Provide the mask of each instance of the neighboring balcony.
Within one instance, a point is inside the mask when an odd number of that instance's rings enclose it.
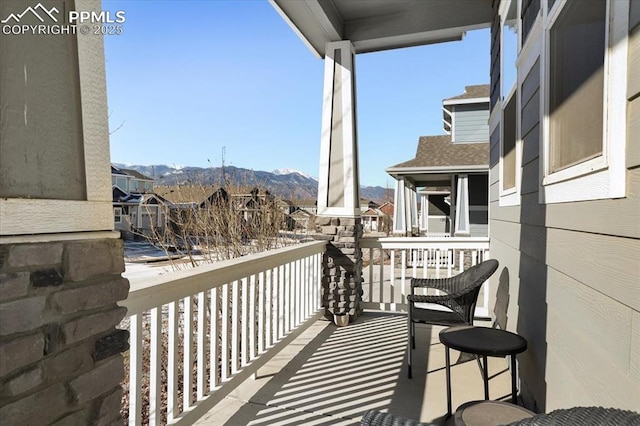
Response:
[[[410,277],[449,276],[488,257],[489,239],[451,238],[435,239],[397,238],[361,239],[363,255],[363,307],[367,311],[349,326],[339,328],[324,318],[322,306],[322,269],[326,243],[319,241],[244,257],[131,283],[129,298],[123,303],[128,309],[131,348],[127,356],[130,365],[126,389],[128,404],[123,405],[130,424],[198,423],[203,424],[357,424],[365,410],[376,408],[426,421],[441,421],[446,409],[444,350],[438,339],[439,327],[419,326],[413,379],[406,379],[406,299]],[[481,377],[476,362],[464,362],[452,369],[454,407],[467,401],[484,397]],[[508,396],[510,388],[507,364],[501,360],[491,360],[490,365],[492,400]],[[487,281],[479,298],[476,316],[489,317],[489,290]]]

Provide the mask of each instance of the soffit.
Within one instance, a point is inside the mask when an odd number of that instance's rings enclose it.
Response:
[[[313,52],[320,57],[324,57],[326,43],[343,40],[351,40],[357,53],[362,53],[457,40],[461,40],[466,31],[490,26],[492,15],[491,0],[368,0],[364,1],[342,0],[270,0],[275,8]]]

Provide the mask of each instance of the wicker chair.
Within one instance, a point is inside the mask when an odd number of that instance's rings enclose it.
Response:
[[[423,423],[410,419],[388,413],[381,412],[381,411],[372,409],[365,412],[360,423],[361,426],[430,426],[430,423]]]
[[[640,426],[640,414],[631,411],[613,408],[593,407],[574,407],[572,408],[555,410],[547,414],[539,414],[512,424],[509,426],[543,426],[552,425],[607,426]]]
[[[437,279],[424,279],[412,278],[411,283],[411,294],[407,297],[409,305],[408,324],[408,377],[412,378],[412,351],[415,347],[415,323],[449,326],[460,325],[472,325],[477,300],[482,284],[498,269],[498,260],[490,259],[476,265],[453,277]],[[415,293],[417,288],[436,289],[445,294],[433,295],[420,295]],[[415,303],[425,303],[436,304],[448,308],[448,310],[440,310],[418,307]]]

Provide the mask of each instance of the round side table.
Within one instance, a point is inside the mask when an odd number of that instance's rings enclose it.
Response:
[[[485,401],[489,399],[488,375],[487,366],[487,357],[511,357],[512,389],[512,403],[517,404],[516,369],[516,362],[515,355],[525,351],[527,347],[526,339],[517,334],[495,328],[466,326],[444,328],[439,334],[439,339],[445,346],[447,394],[447,417],[451,416],[451,376],[450,349],[483,357],[482,369]]]

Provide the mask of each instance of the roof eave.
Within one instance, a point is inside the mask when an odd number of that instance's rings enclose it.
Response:
[[[460,173],[489,172],[489,164],[475,165],[465,165],[443,166],[437,166],[423,167],[419,166],[409,167],[391,167],[384,169],[387,173],[393,176],[398,175],[422,173],[427,174],[437,174],[449,172],[454,173]]]

